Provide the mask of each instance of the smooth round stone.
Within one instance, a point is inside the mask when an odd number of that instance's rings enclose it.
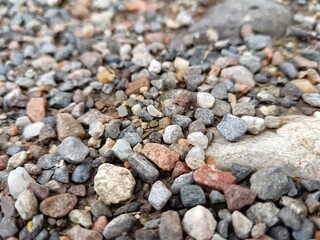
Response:
[[[94,179],[94,188],[97,193],[105,204],[109,205],[112,204],[116,204],[123,201],[128,200],[132,196],[135,184],[136,183],[134,178],[129,170],[125,168],[116,166],[108,163],[106,163],[99,166],[97,173]],[[112,192],[112,194],[109,193]]]
[[[8,185],[10,193],[15,199],[17,199],[21,192],[22,192],[27,189],[28,184],[31,183],[35,183],[35,181],[29,174],[24,167],[17,167],[17,168],[13,170],[9,173],[8,180]]]
[[[89,148],[84,144],[82,142],[79,138],[71,136],[66,138],[65,138],[58,147],[58,152],[64,160],[70,163],[77,164],[78,164],[84,161],[89,152]]]
[[[193,238],[198,239],[210,239],[213,235],[217,225],[217,223],[212,214],[208,209],[200,205],[197,206],[192,208],[186,212],[183,218],[182,222],[183,228],[186,233]]]
[[[195,119],[200,120],[207,126],[211,126],[214,122],[215,119],[213,113],[211,109],[203,108],[197,108],[194,115]]]
[[[20,215],[22,219],[27,220],[31,219],[33,216],[37,214],[38,210],[38,203],[36,198],[34,194],[29,190],[24,190],[24,191],[20,193],[18,198],[16,202],[15,203],[15,207]]]
[[[193,207],[198,205],[202,205],[206,203],[206,200],[204,192],[200,186],[196,185],[186,185],[182,187],[181,186],[180,192],[181,200],[184,206],[187,207]]]
[[[201,108],[212,108],[214,104],[215,100],[214,96],[209,93],[205,92],[198,92],[197,95],[197,105]]]
[[[208,139],[206,135],[205,135],[201,132],[194,132],[190,134],[189,134],[187,138],[189,143],[190,144],[196,147],[200,147],[204,149],[206,149],[208,145]]]
[[[306,93],[302,95],[302,97],[303,101],[311,106],[316,107],[320,107],[320,94],[314,93]]]
[[[181,127],[178,125],[170,125],[166,127],[164,131],[163,138],[164,142],[168,144],[176,143],[179,139],[184,137]]]
[[[161,210],[165,205],[168,201],[172,194],[169,190],[161,181],[156,181],[152,186],[148,199],[149,203],[157,210]]]
[[[230,114],[228,114],[224,116],[222,120],[217,126],[218,131],[228,140],[232,142],[237,141],[240,137],[244,135],[247,130],[247,125],[246,121],[242,119],[237,117]]]
[[[143,156],[144,155],[134,153],[132,156],[130,156],[128,160],[133,170],[134,169],[136,171],[142,180],[148,183],[152,183],[156,181],[157,180],[159,176],[159,172],[155,166]]]
[[[128,159],[132,154],[132,149],[129,143],[129,142],[124,139],[118,139],[112,148],[117,158],[118,158],[122,161],[124,161]]]
[[[133,228],[136,221],[135,218],[127,214],[123,214],[111,220],[106,226],[103,231],[103,236],[104,236],[106,240],[111,240],[115,239],[125,233],[129,233],[132,229]]]
[[[203,149],[204,148],[198,147],[193,147],[188,153],[185,159],[185,161],[188,167],[192,170],[198,169],[199,168],[205,165],[205,160],[204,162],[205,157],[205,153]]]
[[[23,132],[23,136],[25,139],[29,139],[39,136],[41,128],[45,125],[44,124],[43,122],[38,122],[30,124],[25,127]]]
[[[295,66],[291,63],[287,62],[283,62],[278,65],[280,71],[284,73],[288,78],[293,79],[297,77],[298,73],[298,72]]]
[[[84,163],[79,165],[75,167],[72,173],[72,178],[71,178],[73,182],[78,183],[84,183],[88,181],[91,177],[91,173],[92,167],[89,161]]]
[[[90,228],[92,225],[93,224],[91,219],[91,215],[89,211],[87,210],[78,209],[74,209],[69,213],[69,217],[70,221],[76,224],[80,224],[82,226],[86,228]]]
[[[248,116],[244,116],[240,118],[244,120],[245,120],[247,124],[247,132],[252,134],[256,135],[263,131],[265,128],[264,120],[263,118]]]

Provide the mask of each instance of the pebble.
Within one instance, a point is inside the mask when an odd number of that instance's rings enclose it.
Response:
[[[152,105],[149,105],[147,108],[148,113],[152,116],[154,117],[161,118],[163,117],[163,113],[162,113],[158,110]]]
[[[234,211],[232,215],[232,222],[233,228],[238,238],[239,237],[241,239],[245,239],[249,237],[251,229],[253,225],[253,223],[244,215],[240,212],[238,211]]]
[[[105,137],[109,137],[113,139],[117,139],[117,137],[118,137],[120,133],[121,121],[117,120],[112,120],[106,125],[105,130]]]
[[[172,194],[168,188],[160,181],[156,181],[152,186],[148,199],[149,203],[157,210],[160,210],[165,206]]]
[[[161,63],[158,61],[154,59],[150,62],[149,68],[148,66],[148,71],[152,73],[156,73],[157,74],[161,72]]]
[[[211,191],[209,196],[210,204],[213,205],[219,203],[224,203],[225,201],[225,196],[218,191],[212,190],[214,191]]]
[[[163,170],[167,171],[171,171],[174,167],[177,161],[179,161],[179,154],[165,146],[157,143],[148,143],[143,147],[142,151],[142,155],[143,154],[150,160],[160,168]]]
[[[66,234],[72,239],[84,240],[93,239],[99,240],[103,240],[103,238],[102,234],[101,234],[96,231],[90,230],[83,228],[78,225],[75,225],[75,226],[67,230]]]
[[[207,164],[195,170],[193,177],[194,177],[194,181],[199,185],[205,189],[209,191],[213,190],[217,190],[222,191],[225,186],[229,184],[234,184],[236,181],[236,177],[235,177],[229,172],[220,171],[216,169],[214,165],[210,164]]]
[[[278,168],[265,168],[259,170],[252,175],[250,179],[251,186],[251,190],[252,190],[257,193],[257,195],[260,199],[265,200],[275,200],[279,198],[290,190],[290,182],[285,174]]]
[[[271,45],[271,40],[270,36],[264,35],[252,35],[247,37],[246,36],[245,40],[249,48],[253,50],[260,50],[266,47]]]
[[[41,129],[44,125],[44,123],[42,122],[38,122],[30,124],[25,127],[23,132],[23,136],[25,139],[29,139],[39,136]]]
[[[160,239],[167,240],[173,239],[178,240],[182,240],[183,238],[183,232],[180,219],[178,212],[170,210],[170,211],[163,212],[161,215],[159,227],[159,235]]]
[[[196,120],[200,120],[207,126],[211,126],[214,122],[215,119],[213,113],[211,109],[203,108],[199,108],[195,110],[194,116]]]
[[[36,198],[34,194],[29,190],[24,190],[24,191],[20,193],[15,203],[15,207],[20,215],[22,219],[27,220],[31,219],[33,216],[37,214],[38,210],[38,203]]]
[[[253,171],[253,169],[249,166],[236,163],[235,163],[231,166],[230,170],[233,175],[237,178],[237,182],[239,183],[246,179]]]
[[[9,171],[23,165],[27,160],[27,155],[26,151],[21,151],[17,153],[16,154],[9,158],[7,165],[7,170],[9,170]]]
[[[13,170],[9,173],[8,180],[8,185],[10,193],[16,200],[20,194],[25,190],[26,190],[29,183],[35,183],[35,181],[29,174],[24,167],[18,167],[17,168]]]
[[[198,147],[193,147],[188,153],[185,159],[185,161],[188,167],[192,170],[194,170],[199,168],[205,165],[205,153],[203,149],[204,148]]]
[[[72,100],[72,95],[71,93],[63,92],[55,92],[53,96],[51,97],[49,101],[49,105],[50,107],[60,109],[68,107]],[[49,76],[52,77],[53,79],[53,76]],[[43,79],[44,78],[40,79],[43,80]],[[54,83],[50,84],[53,85],[53,84]],[[39,85],[39,82],[38,83]]]
[[[294,230],[298,230],[301,229],[302,220],[298,214],[297,214],[292,210],[288,207],[284,207],[280,210],[279,215],[279,217],[282,221],[286,227],[288,227]]]
[[[251,134],[257,135],[262,132],[265,128],[264,120],[263,118],[248,116],[244,116],[240,118],[244,120],[245,120],[247,124],[247,132]]]
[[[183,228],[186,233],[193,238],[197,240],[206,239],[210,239],[213,235],[217,225],[217,221],[214,218],[211,212],[206,208],[200,205],[197,206],[192,208],[186,212],[183,218],[182,222]]]
[[[265,223],[259,223],[255,225],[254,225],[251,230],[251,236],[254,238],[258,238],[262,237],[265,234],[267,227]]]
[[[224,101],[217,99],[215,101],[214,107],[212,109],[214,116],[221,117],[222,117],[227,114],[231,113],[231,108],[230,104]]]
[[[240,186],[232,184],[230,184],[225,186],[223,190],[224,194],[227,204],[228,209],[232,212],[233,211],[242,209],[245,206],[252,205],[256,198],[257,194],[251,190],[247,188],[244,188]]]
[[[291,79],[295,79],[297,77],[298,73],[297,69],[296,68],[292,63],[288,62],[282,62],[284,63],[280,63],[278,66],[281,72],[283,72],[285,75],[286,76]]]
[[[312,222],[308,219],[304,219],[301,229],[293,231],[292,234],[292,235],[295,240],[302,239],[312,239],[312,238],[314,234],[315,228]]]
[[[113,219],[108,223],[103,231],[103,236],[108,240],[115,239],[125,233],[129,233],[131,231],[135,224],[136,220],[131,216],[127,214],[123,214]]]
[[[191,184],[194,182],[193,177],[193,172],[188,173],[184,174],[183,174],[176,178],[173,182],[170,188],[170,190],[172,193],[173,194],[177,194],[179,193],[181,188],[186,185]]]
[[[64,161],[61,161],[60,165],[55,168],[54,173],[52,177],[54,179],[60,182],[65,183],[69,183],[69,171],[67,166],[66,165]]]
[[[197,105],[201,108],[212,108],[214,104],[215,100],[214,96],[209,93],[203,92],[198,92],[197,95]]]
[[[138,174],[139,176],[144,182],[151,183],[155,182],[158,178],[159,176],[159,172],[155,166],[147,160],[144,156],[140,154],[135,153],[129,157],[128,160],[133,170],[135,170]]]
[[[172,115],[172,124],[174,125],[178,125],[183,129],[187,129],[189,125],[192,121],[192,119],[190,117],[182,115],[177,114],[173,114],[175,115]]]
[[[170,125],[166,127],[164,131],[163,138],[164,142],[168,144],[176,143],[179,139],[184,137],[181,127],[178,125]]]
[[[261,67],[260,58],[254,55],[248,54],[244,54],[246,55],[242,55],[239,59],[239,63],[244,66],[248,68],[252,73],[256,73]]]
[[[228,114],[224,116],[222,120],[217,126],[217,128],[222,135],[228,140],[232,142],[236,141],[241,137],[244,135],[247,130],[247,126],[246,121],[242,119],[237,117],[230,114]]]
[[[112,213],[108,206],[103,203],[104,202],[98,201],[94,201],[90,206],[91,213],[96,217],[103,216],[112,217]]]
[[[19,230],[16,224],[16,219],[13,217],[6,217],[6,216],[2,218],[0,222],[0,236],[4,239],[8,239],[11,237],[16,235]]]
[[[77,209],[73,209],[69,214],[68,216],[71,222],[76,223],[74,224],[79,224],[84,227],[86,228],[90,228],[92,225],[93,224],[91,219],[91,215],[89,211],[87,210]]]
[[[306,93],[302,95],[302,97],[303,101],[311,106],[316,107],[320,107],[320,94],[316,93]]]
[[[190,134],[189,134],[187,138],[189,143],[190,144],[196,147],[200,147],[204,149],[206,149],[208,145],[208,138],[201,132],[194,132]]]
[[[306,218],[308,213],[308,210],[304,202],[298,199],[291,198],[286,196],[284,196],[280,198],[279,204],[283,205],[284,206],[288,207],[291,209],[302,218]]]
[[[253,74],[246,68],[243,66],[239,66],[234,66],[226,68],[221,71],[220,77],[227,79],[234,80],[236,84],[237,83],[239,84],[243,84],[246,86],[250,89],[255,86],[255,82],[253,78]]]
[[[58,147],[58,152],[64,160],[70,163],[77,164],[78,164],[84,161],[89,152],[89,148],[84,144],[82,142],[79,138],[71,136],[66,138],[65,138]]]
[[[287,240],[291,239],[291,235],[288,229],[288,228],[285,227],[281,225],[276,225],[278,226],[273,227],[268,231],[268,235],[273,238],[276,239],[283,240]]]
[[[42,98],[31,98],[28,103],[26,109],[27,107],[27,114],[32,121],[34,122],[38,122],[44,119],[46,115],[46,106],[47,104],[46,99]]]
[[[88,132],[91,136],[95,138],[99,138],[103,135],[104,131],[104,127],[103,123],[99,121],[94,121],[96,122],[90,123],[89,127],[89,131]]]
[[[228,86],[224,83],[226,82],[221,82],[223,83],[218,83],[218,84],[214,86],[213,91],[212,89],[211,93],[216,99],[224,100],[222,99],[227,99],[228,95]]]
[[[78,201],[77,197],[69,193],[62,193],[64,194],[60,194],[49,197],[45,199],[40,203],[40,207],[39,208],[40,210],[43,214],[53,218],[60,218],[65,216],[69,214],[69,213],[76,205]]]
[[[70,114],[66,113],[60,113],[58,114],[57,115],[57,131],[59,140],[63,141],[62,140],[70,136],[73,136],[81,138],[80,139],[84,138],[86,134],[80,122],[79,121],[74,119]]]
[[[132,149],[129,143],[129,142],[124,139],[118,139],[112,148],[112,149],[117,157],[118,158],[122,161],[124,161],[128,159],[132,154]]]
[[[246,216],[255,224],[263,222],[267,224],[268,228],[273,226],[279,222],[279,213],[280,211],[273,202],[268,202],[262,203],[258,202],[251,206],[249,208],[246,212]]]
[[[182,204],[186,207],[193,207],[198,205],[202,205],[206,203],[206,199],[205,194],[201,187],[197,185],[185,185],[180,188],[180,193]]]
[[[90,162],[85,162],[81,164],[80,164],[73,169],[72,176],[71,178],[73,182],[78,183],[84,183],[88,181],[91,178],[92,166]]]

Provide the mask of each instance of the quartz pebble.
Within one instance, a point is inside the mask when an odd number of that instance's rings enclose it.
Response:
[[[27,220],[31,219],[33,216],[37,214],[38,210],[38,203],[36,198],[34,194],[29,190],[24,190],[24,191],[20,193],[16,202],[15,203],[15,207],[20,215],[22,219]]]
[[[205,160],[204,162],[205,157],[205,153],[203,149],[200,147],[193,147],[188,153],[185,159],[185,161],[188,167],[193,170],[197,169],[205,165]]]
[[[214,104],[215,100],[214,95],[213,97],[210,93],[202,92],[198,92],[197,95],[197,105],[201,108],[212,108]]]
[[[156,181],[152,186],[149,197],[148,198],[149,203],[157,210],[161,210],[165,205],[171,196],[172,194],[168,189],[161,181]]]
[[[208,138],[201,132],[194,132],[190,134],[189,134],[187,139],[188,139],[189,144],[190,144],[196,147],[200,147],[204,149],[206,149],[208,145]]]
[[[236,234],[240,239],[244,239],[248,237],[250,233],[251,229],[253,225],[251,221],[244,215],[240,212],[239,211],[235,211],[232,215],[232,223],[234,230]]]
[[[171,126],[167,126],[164,131],[163,138],[164,142],[168,144],[176,143],[179,139],[184,137],[181,127],[178,125],[169,125]]]

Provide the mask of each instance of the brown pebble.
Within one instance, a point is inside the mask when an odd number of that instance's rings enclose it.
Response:
[[[97,78],[99,82],[105,83],[109,83],[113,82],[114,78],[115,80],[116,75],[114,71],[110,68],[102,68],[104,69],[100,70],[99,71],[97,74]]]
[[[95,222],[94,223],[92,227],[92,230],[102,233],[104,229],[108,222],[107,218],[105,217],[107,216],[99,216]]]
[[[27,189],[34,193],[35,196],[40,200],[42,200],[48,197],[49,195],[49,188],[47,186],[41,185],[35,182],[30,182],[27,187]]]
[[[66,234],[73,240],[103,240],[103,239],[102,235],[98,232],[96,231],[90,230],[83,228],[78,225],[76,225],[67,231]]]
[[[46,116],[46,107],[47,103],[46,99],[42,98],[31,98],[28,103],[27,106],[27,114],[33,122],[37,122],[43,120]]]
[[[126,89],[125,93],[128,95],[133,94],[139,94],[142,87],[147,87],[149,90],[150,86],[150,80],[149,80],[145,78],[142,78],[138,80],[133,82],[129,82]]]
[[[6,169],[8,162],[9,156],[5,154],[4,155],[0,155],[0,171],[4,171],[2,170]]]
[[[70,193],[80,197],[85,197],[86,195],[86,187],[84,185],[80,184],[78,185],[74,185],[69,188],[68,191]]]
[[[179,161],[178,161],[175,166],[172,173],[172,178],[176,178],[181,175],[186,173],[190,172],[190,170],[187,165],[186,163]]]
[[[10,136],[14,136],[18,135],[19,131],[19,129],[15,126],[11,126],[8,130],[8,135]]]

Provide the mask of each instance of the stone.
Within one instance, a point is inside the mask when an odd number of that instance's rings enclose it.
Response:
[[[91,215],[89,211],[90,210],[74,209],[69,213],[69,215],[68,216],[71,222],[76,224],[80,224],[82,226],[86,228],[90,228],[92,225],[93,224],[91,219]]]
[[[244,116],[240,118],[244,120],[245,120],[247,124],[247,131],[248,133],[256,135],[262,132],[265,128],[264,120],[263,118],[248,116]]]
[[[103,203],[104,202],[98,201],[94,201],[90,206],[91,213],[96,217],[103,216],[112,217],[112,213],[108,206]]]
[[[239,185],[230,184],[225,186],[223,190],[227,204],[228,209],[232,212],[232,211],[239,210],[245,206],[251,205],[254,201],[257,195],[256,193],[251,190],[250,189],[239,186]]]
[[[282,196],[284,197],[281,197],[279,203],[283,206],[289,207],[291,209],[302,218],[306,218],[308,214],[308,210],[306,206],[302,200],[291,198],[286,196]]]
[[[193,177],[193,173],[191,172],[189,173],[183,174],[176,178],[172,184],[170,188],[170,192],[171,190],[172,194],[176,194],[179,193],[181,188],[186,185],[191,184],[194,182]]]
[[[157,74],[161,72],[161,63],[158,61],[154,59],[150,62],[149,68],[148,66],[148,71],[152,73],[157,73]]]
[[[240,29],[250,18],[250,24],[254,32],[270,35],[274,37],[279,38],[285,34],[287,28],[291,23],[291,14],[284,6],[265,0],[261,0],[257,1],[253,0],[248,0],[241,2],[234,0],[229,0],[213,6],[201,20],[190,28],[189,32],[193,33],[197,32],[204,33],[207,29],[212,28],[219,32],[220,39],[232,38],[233,39],[238,39],[240,35]],[[235,14],[230,15],[231,11]]]
[[[171,211],[163,212],[161,215],[159,227],[159,236],[161,240],[169,240],[173,239],[178,240],[182,240],[183,238],[183,233],[179,214],[175,211]]]
[[[253,223],[244,215],[240,212],[238,211],[234,211],[232,215],[232,222],[233,228],[238,238],[239,237],[241,239],[245,239],[249,237],[251,229],[253,225]]]
[[[198,92],[197,95],[197,105],[201,108],[212,108],[214,104],[215,100],[214,96],[209,93],[205,92]]]
[[[33,216],[37,214],[38,210],[38,203],[36,198],[34,194],[29,190],[24,190],[24,191],[20,193],[16,202],[15,203],[15,207],[23,220],[28,220],[32,218]]]
[[[239,59],[239,63],[244,66],[248,68],[252,73],[256,73],[260,68],[261,67],[260,58],[254,55],[248,54],[243,54]]]
[[[70,163],[77,164],[78,164],[84,161],[89,152],[89,148],[84,144],[82,142],[79,138],[71,136],[66,138],[65,138],[58,147],[58,152],[64,160]]]
[[[251,176],[250,181],[251,185],[251,189],[255,192],[256,192],[258,197],[263,200],[275,200],[279,198],[290,190],[290,183],[286,175],[278,168],[274,168],[270,167],[270,168],[261,169],[259,170]]]
[[[35,181],[29,174],[24,167],[18,167],[17,168],[13,170],[9,173],[8,180],[7,180],[10,193],[16,200],[20,194],[25,190],[27,189],[29,183],[35,183]]]
[[[54,92],[54,93],[51,97],[48,103],[49,103],[48,105],[53,108],[55,108],[59,109],[68,107],[72,100],[72,94],[67,92],[62,92],[56,91],[58,92]],[[53,76],[50,77],[53,79]],[[44,78],[40,79],[43,80],[43,79]]]
[[[295,79],[297,77],[298,73],[297,69],[296,68],[292,63],[288,62],[283,62],[278,65],[280,71],[284,73],[285,75],[286,76],[291,79]]]
[[[19,231],[17,226],[16,223],[16,219],[13,217],[3,217],[0,222],[0,236],[4,239],[9,239],[13,236],[15,236],[18,232]]]
[[[155,182],[158,178],[159,176],[159,172],[155,166],[150,162],[142,155],[140,154],[135,153],[128,158],[128,162],[130,163],[132,169],[137,172],[139,176],[144,182],[151,183]]]
[[[215,103],[212,109],[214,116],[221,117],[222,117],[227,114],[231,113],[231,108],[230,104],[224,101],[217,99],[216,98]]]
[[[84,138],[86,134],[80,122],[79,121],[74,119],[70,114],[66,113],[60,113],[58,114],[57,115],[57,131],[59,140],[61,140],[61,141],[67,137],[72,136],[79,137],[80,139]]]
[[[95,52],[84,52],[80,57],[80,61],[89,69],[93,69],[91,68],[96,67],[102,64],[102,56],[99,54]]]
[[[46,99],[42,98],[31,98],[28,103],[27,106],[27,114],[32,121],[34,122],[38,122],[44,119],[46,115],[46,103],[47,105]]]
[[[317,191],[319,191],[320,189],[320,180],[312,180],[302,179],[301,181],[301,185],[310,192]]]
[[[198,205],[202,205],[206,203],[206,198],[204,192],[200,186],[196,185],[185,185],[180,188],[180,193],[182,204],[186,207],[193,207]]]
[[[255,114],[255,105],[251,103],[242,103],[241,102],[234,104],[232,107],[232,114],[238,116],[246,116],[244,115],[254,116]]]
[[[134,178],[128,169],[121,167],[116,166],[108,163],[103,163],[105,164],[100,165],[98,169],[97,173],[94,179],[94,188],[97,193],[106,205],[115,204],[127,200],[132,197],[134,187],[136,182]],[[112,194],[109,193],[112,192]]]
[[[44,125],[44,123],[42,122],[35,122],[37,123],[33,123],[26,126],[23,131],[23,136],[25,139],[29,139],[39,136],[41,129]]]
[[[126,88],[125,94],[126,93],[128,95],[135,94],[139,94],[141,88],[145,88],[149,89],[150,87],[150,80],[149,80],[145,78],[142,78],[138,80],[133,82],[129,82]]]
[[[90,123],[89,127],[89,131],[88,132],[91,136],[95,138],[99,138],[103,135],[104,131],[104,127],[103,123],[99,121],[94,121],[96,122]]]
[[[187,138],[189,143],[190,144],[196,147],[200,147],[204,149],[206,149],[208,145],[208,138],[201,132],[194,132],[190,134],[189,134]]]
[[[291,239],[291,235],[288,229],[288,228],[285,227],[281,225],[276,225],[278,226],[273,227],[268,231],[268,235],[273,238],[276,239],[283,240],[287,240]]]
[[[190,117],[182,115],[176,114],[174,115],[172,115],[172,124],[177,125],[178,125],[183,129],[187,129],[189,125],[192,121]]]
[[[207,239],[211,239],[213,235],[217,225],[217,221],[214,218],[211,212],[206,208],[200,205],[197,206],[192,208],[186,212],[183,218],[182,222],[183,228],[186,233],[193,238],[197,240]]]
[[[311,106],[316,107],[320,107],[320,94],[316,93],[306,93],[302,95],[302,97],[303,101]]]
[[[161,210],[165,205],[168,201],[172,194],[168,188],[160,181],[156,181],[152,186],[148,199],[149,203],[157,210]]]
[[[228,140],[232,142],[236,141],[241,137],[244,135],[247,130],[247,126],[246,121],[242,119],[237,117],[230,114],[228,114],[224,116],[222,120],[217,126],[217,128],[222,135]]]
[[[294,79],[296,80],[292,80],[291,83],[295,85],[295,86],[299,88],[299,90],[303,93],[319,93],[319,91],[309,80],[305,79]]]
[[[225,198],[223,194],[222,194],[218,191],[212,190],[214,191],[211,191],[209,196],[210,204],[213,205],[219,203],[223,203],[225,202]]]
[[[246,86],[250,89],[255,86],[255,82],[253,78],[253,74],[246,68],[243,66],[239,66],[241,65],[237,66],[234,66],[226,68],[221,71],[220,77],[227,79],[233,80],[236,82],[234,83],[242,84]]]
[[[246,37],[245,40],[249,48],[253,50],[260,50],[267,47],[271,45],[271,37],[267,35],[263,35],[257,34],[259,35],[251,35]]]
[[[158,110],[152,105],[149,105],[147,108],[148,113],[152,116],[154,117],[161,118],[163,117],[163,113],[162,113]]]
[[[298,177],[303,179],[316,180],[320,180],[319,175],[319,167],[318,157],[319,151],[314,146],[320,145],[319,138],[320,134],[319,119],[305,116],[287,116],[279,119],[282,126],[274,132],[269,131],[265,131],[255,136],[244,136],[240,142],[234,143],[229,143],[218,131],[214,131],[215,141],[207,148],[207,156],[213,157],[218,168],[224,170],[230,169],[233,163],[237,163],[250,166],[254,169],[259,169],[269,167],[279,167],[286,175],[294,178]],[[300,146],[303,141],[305,146]]]
[[[229,184],[234,184],[236,181],[236,177],[235,177],[229,172],[220,171],[216,169],[214,165],[210,164],[207,164],[195,170],[193,177],[194,177],[194,181],[199,185],[205,189],[209,191],[214,190],[218,190],[222,191],[225,186]]]
[[[176,143],[179,139],[184,137],[181,127],[178,125],[170,125],[166,127],[164,131],[163,138],[164,142],[168,144]]]
[[[282,222],[283,222],[285,226],[290,228],[294,230],[300,230],[301,228],[302,221],[301,217],[297,214],[291,209],[288,207],[284,207],[280,210],[279,215],[279,217]]]
[[[231,166],[230,170],[233,175],[237,178],[237,182],[239,183],[246,179],[253,171],[253,169],[249,166],[236,163],[235,163]]]
[[[304,219],[301,229],[293,231],[292,234],[292,235],[295,240],[302,239],[312,239],[314,234],[315,228],[312,222],[308,219]]]
[[[212,123],[213,125],[215,119],[213,113],[211,109],[205,108],[199,108],[195,110],[194,117],[196,120],[200,120],[207,126],[212,126]]]
[[[78,183],[84,183],[88,181],[91,177],[92,168],[92,164],[88,161],[83,163],[82,163],[78,165],[73,169],[72,176],[71,178],[73,182]]]
[[[177,153],[165,146],[157,143],[148,143],[143,147],[142,151],[142,155],[143,154],[160,168],[166,171],[171,171],[174,167],[177,161],[179,161],[179,154]]]
[[[20,152],[19,152],[15,154],[11,157],[9,159],[7,165],[7,170],[12,170],[18,167],[23,165],[27,160],[27,155],[26,151],[22,151]]]
[[[198,147],[193,147],[188,153],[185,159],[185,161],[188,167],[192,170],[194,170],[199,168],[205,165],[205,153],[203,149],[204,148]]]
[[[121,121],[117,120],[112,120],[106,125],[105,130],[105,137],[109,137],[113,139],[116,139],[119,135],[120,133]]]
[[[118,139],[112,148],[112,149],[117,157],[118,158],[122,161],[124,161],[128,159],[132,154],[133,152],[131,147],[129,143],[129,142],[124,139]]]
[[[99,240],[103,240],[103,236],[99,232],[91,230],[86,229],[79,226],[80,225],[76,225],[70,229],[67,230],[66,234],[72,239],[85,240],[94,239]]]
[[[114,239],[120,236],[125,233],[129,233],[131,231],[135,224],[135,218],[127,214],[123,214],[113,219],[108,223],[103,231],[103,236],[108,240]]]
[[[273,202],[266,202],[264,203],[255,203],[254,205],[250,206],[248,210],[246,212],[246,216],[255,224],[265,222],[269,228],[273,226],[279,222],[279,213],[280,211]]]
[[[201,132],[205,134],[206,132],[206,127],[202,121],[200,120],[195,120],[197,121],[192,121],[194,122],[190,123],[188,130],[189,130],[189,134],[193,133],[194,132]]]
[[[76,205],[78,201],[77,197],[75,195],[68,193],[62,193],[64,194],[60,194],[52,196],[43,200],[40,204],[39,208],[40,210],[43,214],[53,218],[60,218],[65,216],[69,214],[69,213]]]

